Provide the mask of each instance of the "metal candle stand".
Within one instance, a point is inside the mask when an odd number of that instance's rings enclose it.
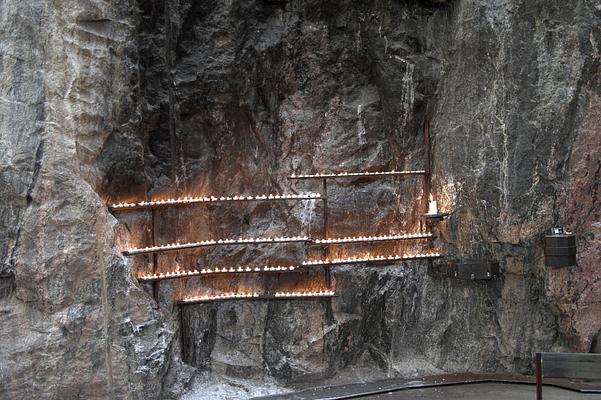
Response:
[[[321,246],[324,259],[324,268],[327,286],[331,286],[331,265],[340,265],[356,263],[387,263],[402,260],[406,261],[413,260],[428,260],[428,266],[432,266],[432,260],[443,256],[439,253],[421,254],[406,257],[394,256],[388,256],[352,259],[336,260],[328,260],[330,245],[347,244],[353,241],[344,241],[328,240],[328,226],[329,218],[327,198],[328,198],[327,185],[328,179],[371,178],[423,176],[424,180],[424,196],[427,200],[431,195],[431,153],[430,142],[429,119],[426,114],[424,121],[424,145],[426,153],[425,170],[393,171],[324,173],[292,175],[287,178],[297,180],[305,180],[322,179],[322,196],[324,200],[322,239],[314,241],[310,246]],[[437,236],[435,231],[438,223],[448,216],[448,213],[438,213],[434,214],[423,214],[427,230],[431,233],[420,237],[392,237],[386,240],[395,241],[411,239],[416,240],[434,240]],[[371,237],[356,241],[358,242],[375,242],[382,241],[376,236]]]
[[[329,259],[331,245],[355,243],[372,243],[384,241],[417,240],[432,240],[436,238],[436,224],[449,215],[445,213],[424,214],[425,224],[430,233],[354,237],[347,240],[328,237],[329,218],[328,199],[328,179],[369,178],[424,176],[424,194],[426,201],[431,194],[431,164],[429,128],[429,120],[427,115],[424,121],[424,140],[426,151],[426,170],[362,172],[320,173],[309,175],[291,175],[289,179],[303,180],[310,179],[320,179],[322,183],[321,193],[312,193],[296,195],[274,195],[215,197],[188,197],[114,204],[109,208],[113,211],[123,212],[150,209],[150,247],[123,250],[123,255],[130,256],[152,254],[152,274],[138,276],[140,281],[153,282],[153,296],[158,303],[159,281],[170,279],[185,279],[196,276],[211,276],[219,274],[264,273],[281,273],[306,268],[323,266],[326,290],[316,291],[279,292],[271,290],[265,293],[224,293],[213,295],[190,296],[178,300],[179,304],[236,299],[301,299],[326,297],[334,297],[335,293],[331,290],[332,284],[332,276],[331,265],[359,263],[377,263],[416,260],[427,260],[431,268],[433,259],[443,257],[438,252],[398,255],[365,257],[342,259]],[[261,201],[296,201],[299,200],[323,200],[322,239],[316,242],[306,237],[213,240],[159,246],[156,242],[156,209],[161,208],[224,202]],[[181,270],[158,274],[158,254],[169,251],[176,251],[209,246],[289,243],[290,242],[304,242],[306,246],[320,246],[323,260],[313,261],[309,260],[293,268],[279,270],[274,267],[253,268],[247,267],[215,269],[207,268],[199,270]]]
[[[291,237],[247,239],[243,238],[239,239],[211,240],[163,246],[157,246],[155,232],[156,210],[160,207],[207,204],[211,202],[230,201],[274,201],[321,200],[325,202],[326,199],[319,195],[311,194],[311,195],[239,196],[234,200],[212,197],[207,201],[196,201],[184,203],[177,198],[168,203],[147,201],[135,203],[122,203],[118,205],[114,204],[111,210],[124,212],[151,209],[150,234],[151,246],[144,248],[127,249],[122,252],[125,256],[152,254],[152,277],[142,276],[138,277],[140,281],[152,283],[153,298],[158,302],[159,287],[161,280],[184,279],[196,276],[211,276],[227,274],[245,274],[249,273],[266,274],[277,274],[291,272],[291,268],[271,267],[253,268],[249,271],[245,267],[242,271],[237,268],[217,268],[218,272],[211,269],[201,269],[201,271],[171,271],[164,274],[158,274],[158,255],[165,252],[173,252],[204,247],[228,245],[247,245],[293,243],[304,243],[312,241],[306,237]],[[304,294],[297,296],[276,296],[269,293],[259,294],[252,296],[237,296],[221,297],[217,295],[209,299],[204,299],[200,302],[236,299],[303,299],[319,297],[334,297],[334,294],[324,294],[316,291],[315,296],[311,296],[312,292],[308,291],[300,292]],[[293,271],[298,272],[308,266],[294,266]],[[191,304],[195,301],[189,301],[175,300],[180,304]]]

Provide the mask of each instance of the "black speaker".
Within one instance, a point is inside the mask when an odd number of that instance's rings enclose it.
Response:
[[[545,235],[545,261],[547,266],[555,268],[561,267],[572,266],[576,265],[576,239],[574,234],[566,231],[562,228],[552,228],[549,233]]]

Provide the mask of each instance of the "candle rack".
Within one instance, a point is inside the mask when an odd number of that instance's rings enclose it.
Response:
[[[229,292],[216,294],[186,297],[179,301],[181,305],[200,303],[238,299],[245,300],[274,300],[307,299],[328,298],[337,297],[336,293],[331,290],[315,290],[313,291],[303,291],[281,292],[277,292],[273,294],[261,294],[253,292],[246,293],[234,292]]]
[[[271,273],[283,273],[300,272],[307,267],[305,266],[264,266],[260,267],[243,267],[229,268],[225,267],[205,268],[200,269],[171,271],[165,273],[155,274],[139,274],[137,278],[140,281],[154,281],[174,279],[183,277],[202,276],[210,276],[230,274],[234,274]]]
[[[392,235],[370,236],[361,236],[338,238],[315,239],[310,243],[319,245],[326,244],[341,244],[364,243],[407,240],[428,239],[434,238],[433,233],[413,233],[409,234],[398,234]]]
[[[164,245],[152,246],[141,248],[134,248],[122,251],[122,253],[126,256],[154,253],[160,253],[207,247],[231,245],[248,245],[269,244],[298,243],[311,242],[311,239],[307,237],[280,237],[278,238],[246,238],[230,239],[208,240],[197,242],[192,242],[181,244],[177,243]]]
[[[296,180],[307,179],[342,179],[366,177],[369,178],[380,178],[394,176],[428,175],[427,171],[423,170],[393,171],[376,171],[354,172],[326,173],[291,175],[287,178]]]
[[[431,191],[431,157],[429,123],[429,119],[426,114],[424,121],[424,141],[426,156],[425,169],[421,170],[349,172],[302,174],[292,174],[288,178],[294,180],[314,180],[319,178],[322,182],[323,214],[322,239],[314,239],[309,245],[316,246],[322,246],[324,258],[320,260],[308,260],[302,263],[306,266],[324,266],[327,286],[331,285],[331,266],[348,264],[369,263],[379,263],[395,261],[427,260],[430,268],[434,259],[443,257],[440,253],[434,250],[417,254],[364,256],[329,259],[329,245],[342,245],[358,243],[373,243],[389,241],[416,240],[435,240],[436,223],[442,220],[450,214],[438,212],[436,199]],[[411,176],[423,176],[423,189],[425,197],[430,199],[428,213],[422,214],[425,219],[430,232],[424,232],[370,236],[359,236],[340,238],[334,238],[328,237],[328,193],[327,189],[328,181],[334,179],[367,178],[408,177]]]
[[[128,211],[152,208],[175,206],[182,206],[198,204],[202,204],[226,202],[281,201],[314,200],[322,198],[319,193],[305,193],[303,194],[276,194],[245,196],[240,195],[230,196],[210,196],[206,197],[202,196],[188,196],[181,198],[172,198],[160,200],[148,200],[130,203],[125,202],[112,204],[109,208],[112,211]]]
[[[312,267],[301,265],[282,266],[240,267],[220,267],[183,270],[174,270],[166,272],[157,273],[158,261],[158,254],[201,248],[218,246],[305,243],[309,243],[313,240],[307,236],[211,239],[193,242],[159,245],[155,244],[155,211],[161,207],[172,207],[199,204],[227,202],[270,201],[325,200],[321,194],[308,192],[303,194],[277,194],[246,196],[202,196],[171,198],[164,200],[155,200],[115,203],[108,207],[111,211],[128,212],[151,210],[151,234],[152,242],[149,246],[127,249],[121,252],[126,257],[149,254],[153,255],[152,272],[138,274],[137,279],[141,282],[150,282],[153,286],[153,296],[158,302],[158,286],[161,281],[197,277],[209,277],[219,275],[264,274],[299,273]],[[241,293],[235,294],[189,296],[177,301],[179,305],[203,302],[244,299],[306,299],[314,297],[333,297],[335,292],[328,290],[316,292],[306,291],[299,292],[293,296],[282,296],[268,293],[245,295]]]
[[[324,259],[308,260],[302,263],[305,266],[320,266],[339,265],[363,263],[378,263],[396,261],[425,260],[429,260],[442,257],[441,253],[433,252],[429,252],[427,253],[422,253],[411,255],[386,255],[374,256],[352,257],[329,259]]]
[[[122,252],[125,256],[152,254],[152,272],[137,274],[138,281],[153,283],[153,297],[158,301],[158,285],[161,281],[197,277],[209,277],[219,275],[297,273],[312,267],[323,267],[324,275],[324,288],[317,290],[304,290],[289,292],[276,291],[268,293],[244,292],[209,294],[186,296],[175,301],[180,305],[218,301],[242,299],[256,300],[331,298],[336,296],[332,288],[331,266],[350,264],[371,263],[376,264],[400,261],[427,260],[431,267],[433,259],[443,256],[433,248],[417,253],[385,255],[367,255],[356,257],[328,258],[330,246],[414,240],[418,241],[422,240],[433,241],[437,236],[435,230],[437,222],[445,218],[449,214],[437,212],[436,200],[432,198],[431,190],[429,121],[427,115],[424,121],[424,140],[426,151],[425,170],[345,172],[305,174],[294,175],[287,177],[292,180],[322,180],[322,193],[312,192],[297,194],[279,194],[218,196],[190,196],[129,202],[114,203],[107,208],[114,212],[151,211],[151,245],[127,249]],[[301,200],[321,200],[323,204],[322,230],[320,239],[303,236],[220,239],[210,239],[194,242],[157,245],[155,237],[155,214],[158,208],[216,203],[262,201],[298,201]],[[332,237],[328,236],[329,213],[327,180],[367,178],[407,177],[419,176],[423,177],[424,194],[431,197],[430,207],[427,214],[421,214],[426,219],[427,231],[368,236]],[[299,265],[281,266],[241,267],[218,267],[158,272],[158,255],[162,253],[217,246],[279,244],[304,243],[306,247],[321,246],[323,258],[306,259]]]

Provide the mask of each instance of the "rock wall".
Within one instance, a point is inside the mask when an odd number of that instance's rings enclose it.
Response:
[[[196,369],[243,377],[273,376],[285,383],[311,382],[362,367],[373,375],[411,375],[444,371],[530,371],[533,351],[555,349],[599,351],[601,315],[598,269],[601,260],[600,161],[600,9],[595,1],[456,0],[450,1],[203,1],[55,2],[49,1],[0,3],[0,198],[5,206],[0,209],[0,379],[0,398],[166,398],[178,396]],[[452,258],[480,256],[501,262],[501,278],[481,283],[431,277],[421,262],[336,267],[334,277],[339,297],[329,300],[270,302],[239,301],[177,307],[172,302],[181,295],[213,290],[285,289],[322,284],[322,274],[203,279],[160,283],[158,308],[149,285],[138,285],[134,273],[151,268],[152,258],[120,256],[121,249],[151,242],[151,212],[109,214],[107,203],[188,194],[228,195],[320,190],[318,183],[288,181],[289,173],[423,168],[425,155],[421,132],[425,113],[432,119],[433,185],[442,209],[452,213],[436,243]],[[321,202],[193,206],[154,213],[154,239],[159,243],[237,236],[321,235],[323,211]],[[418,228],[425,203],[420,178],[336,182],[328,186],[329,232],[333,235],[398,232]],[[189,251],[157,258],[160,271],[191,267],[299,263],[307,251],[301,244]],[[578,266],[550,271],[544,266],[543,231],[556,224],[567,226],[579,236]],[[407,243],[343,248],[333,254],[404,251],[420,245]]]
[[[451,224],[456,226],[456,232],[450,232],[449,243],[463,253],[475,245],[484,245],[489,252],[505,264],[504,298],[522,304],[543,304],[551,308],[558,320],[559,336],[563,344],[576,351],[589,351],[592,339],[601,327],[599,319],[601,293],[597,279],[600,252],[599,221],[600,213],[599,174],[601,163],[598,144],[601,138],[598,127],[599,63],[598,28],[592,22],[601,15],[599,5],[587,1],[572,3],[509,2],[459,2],[452,8],[451,15],[458,21],[477,19],[481,21],[468,31],[457,24],[445,35],[453,41],[443,40],[444,78],[441,82],[434,112],[435,154],[438,189],[456,211]],[[578,267],[564,269],[545,269],[542,232],[554,225],[566,226],[577,235],[579,248]],[[511,314],[526,311],[506,303],[509,313],[500,320],[501,328],[513,325]]]
[[[0,4],[0,116],[1,200],[0,279],[13,282],[0,298],[0,399],[46,398],[167,398],[170,389],[162,390],[170,369],[178,360],[171,357],[178,352],[172,339],[177,328],[170,316],[157,308],[150,298],[132,279],[130,268],[115,250],[115,221],[96,190],[103,177],[96,163],[111,135],[127,130],[135,111],[131,81],[137,76],[135,4],[103,2],[10,1]],[[188,368],[182,368],[182,380]]]

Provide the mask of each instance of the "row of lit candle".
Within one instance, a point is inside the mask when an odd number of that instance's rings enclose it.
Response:
[[[339,238],[317,239],[314,240],[315,243],[325,243],[323,244],[332,243],[351,243],[355,242],[378,241],[398,240],[409,239],[415,239],[430,238],[434,236],[430,233],[410,233],[412,234],[391,235],[369,236],[360,236]]]
[[[192,248],[205,246],[237,244],[251,244],[274,243],[300,242],[307,241],[311,241],[311,239],[305,236],[297,236],[293,237],[288,237],[246,238],[215,240],[208,240],[196,242],[191,242],[182,244],[178,243],[167,244],[165,245],[149,246],[141,248],[132,248],[124,251],[124,255],[129,255],[153,252]]]
[[[441,254],[437,252],[431,252],[429,253],[422,253],[407,255],[374,256],[354,257],[341,258],[318,260],[310,260],[303,262],[303,266],[327,265],[336,264],[357,263],[362,262],[383,261],[406,260],[426,258],[436,258],[441,256]]]
[[[331,290],[320,290],[318,291],[302,291],[280,292],[276,292],[274,296],[278,298],[295,297],[323,297],[334,296],[335,292]]]
[[[147,281],[167,279],[214,274],[233,273],[250,273],[295,271],[300,267],[296,266],[274,266],[252,267],[234,267],[211,268],[196,270],[171,271],[152,274],[139,274],[138,279],[142,281]],[[375,261],[407,260],[421,258],[431,258],[440,257],[441,253],[421,253],[413,255],[370,256],[360,257],[352,257],[323,260],[310,260],[303,262],[303,266],[309,266],[335,264],[353,263]]]
[[[261,295],[255,292],[225,292],[227,293],[211,294],[205,295],[184,297],[181,301],[183,303],[188,303],[205,302],[219,300],[237,299],[264,298],[271,298],[267,295]],[[278,299],[283,298],[316,297],[328,297],[335,296],[335,292],[331,290],[310,290],[308,291],[298,291],[276,292],[273,297]]]
[[[434,236],[430,233],[413,233],[412,234],[369,236],[362,236],[338,238],[318,239],[314,240],[306,236],[285,237],[249,238],[228,239],[210,240],[180,244],[180,243],[153,246],[149,246],[141,248],[132,248],[123,252],[127,255],[138,254],[142,253],[180,249],[217,245],[263,243],[310,242],[312,241],[319,244],[347,243],[373,241],[379,241],[430,238]]]
[[[193,276],[200,275],[200,272],[196,270],[192,271],[172,271],[163,273],[147,274],[142,274],[138,275],[138,280],[145,281],[158,280],[165,279],[169,279],[187,276]]]
[[[144,281],[153,280],[167,279],[188,276],[194,276],[211,274],[234,273],[243,273],[278,272],[293,271],[297,269],[297,266],[265,266],[261,267],[239,267],[235,268],[231,267],[229,268],[225,267],[221,268],[217,267],[213,269],[209,268],[208,269],[181,271],[173,271],[164,273],[146,274],[142,274],[138,276],[138,279]]]
[[[192,296],[186,297],[181,300],[182,303],[190,303],[212,301],[217,300],[240,299],[252,298],[256,298],[260,296],[258,293],[250,292],[225,292],[227,293],[211,294],[212,295]]]
[[[146,281],[177,278],[182,277],[229,273],[252,273],[296,271],[299,266],[264,266],[262,267],[239,267],[235,268],[231,267],[217,267],[213,269],[189,270],[164,272],[152,274],[139,274],[138,279],[142,281]],[[351,263],[375,261],[402,260],[407,260],[419,258],[430,258],[441,257],[440,253],[423,253],[412,255],[403,255],[354,257],[341,258],[326,260],[310,260],[303,262],[303,266],[309,266],[335,264]]]
[[[321,198],[321,194],[317,193],[305,193],[303,194],[274,194],[250,196],[239,196],[217,197],[213,196],[205,197],[198,196],[194,197],[172,198],[158,200],[134,202],[130,203],[126,202],[116,203],[112,204],[111,208],[116,209],[138,207],[149,207],[165,205],[211,202],[228,201],[242,201],[265,200],[287,200],[310,199],[314,199]]]
[[[427,172],[423,170],[414,170],[398,171],[392,170],[390,171],[364,172],[352,172],[330,173],[303,174],[299,175],[291,174],[290,179],[318,178],[346,177],[374,176],[372,175],[403,175],[424,174]]]

